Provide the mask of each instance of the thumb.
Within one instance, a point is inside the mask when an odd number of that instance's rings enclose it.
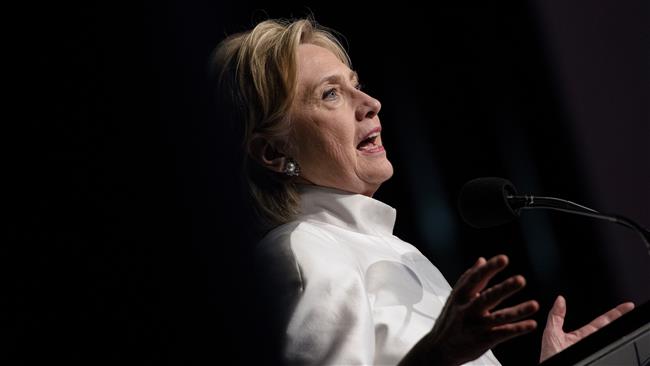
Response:
[[[549,312],[547,320],[547,324],[553,326],[551,327],[562,329],[563,327],[565,317],[566,313],[566,302],[563,296],[559,295],[555,301],[553,306]]]

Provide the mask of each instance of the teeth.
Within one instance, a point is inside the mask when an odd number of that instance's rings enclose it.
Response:
[[[362,146],[365,148],[369,146],[371,145],[374,146],[380,146],[378,141],[374,141],[380,134],[379,130],[375,132],[371,133],[361,140],[361,142],[357,145],[357,149],[359,149],[361,145],[365,145],[363,144],[369,145],[367,146]]]

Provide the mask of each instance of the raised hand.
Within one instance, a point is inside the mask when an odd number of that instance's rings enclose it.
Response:
[[[546,325],[542,339],[540,362],[542,362],[548,358],[600,329],[634,308],[633,302],[627,302],[620,305],[598,317],[586,325],[577,330],[567,333],[563,332],[563,326],[566,313],[566,301],[562,296],[558,296],[552,308],[549,312]]]
[[[508,258],[504,255],[499,255],[487,260],[481,258],[462,275],[454,287],[432,331],[423,338],[406,357],[402,364],[459,365],[477,358],[494,346],[502,342],[534,330],[537,324],[533,319],[523,320],[539,310],[539,304],[533,300],[524,302],[514,306],[498,310],[494,310],[501,302],[521,289],[525,286],[525,278],[519,275],[513,276],[494,286],[486,288],[490,280],[507,266]]]

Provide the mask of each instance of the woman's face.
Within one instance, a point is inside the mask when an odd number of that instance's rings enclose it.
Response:
[[[361,91],[356,73],[351,70],[327,49],[309,44],[301,44],[298,49],[297,92],[295,101],[290,112],[294,128],[292,132],[292,148],[288,155],[292,157],[299,163],[301,170],[300,176],[312,184],[334,188],[350,192],[372,196],[382,183],[392,176],[393,168],[387,157],[381,141],[381,127],[378,115],[381,106],[380,102]]]

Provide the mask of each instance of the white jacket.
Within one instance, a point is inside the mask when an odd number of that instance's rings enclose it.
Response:
[[[392,235],[396,214],[395,209],[370,197],[322,187],[302,186],[301,191],[301,213],[296,220],[276,228],[266,235],[257,248],[258,261],[266,268],[266,284],[273,295],[273,307],[277,313],[283,340],[283,359],[287,364],[328,365],[396,365],[433,326],[451,290],[450,285],[436,267],[413,246]],[[500,365],[492,353],[488,352],[468,365]]]

